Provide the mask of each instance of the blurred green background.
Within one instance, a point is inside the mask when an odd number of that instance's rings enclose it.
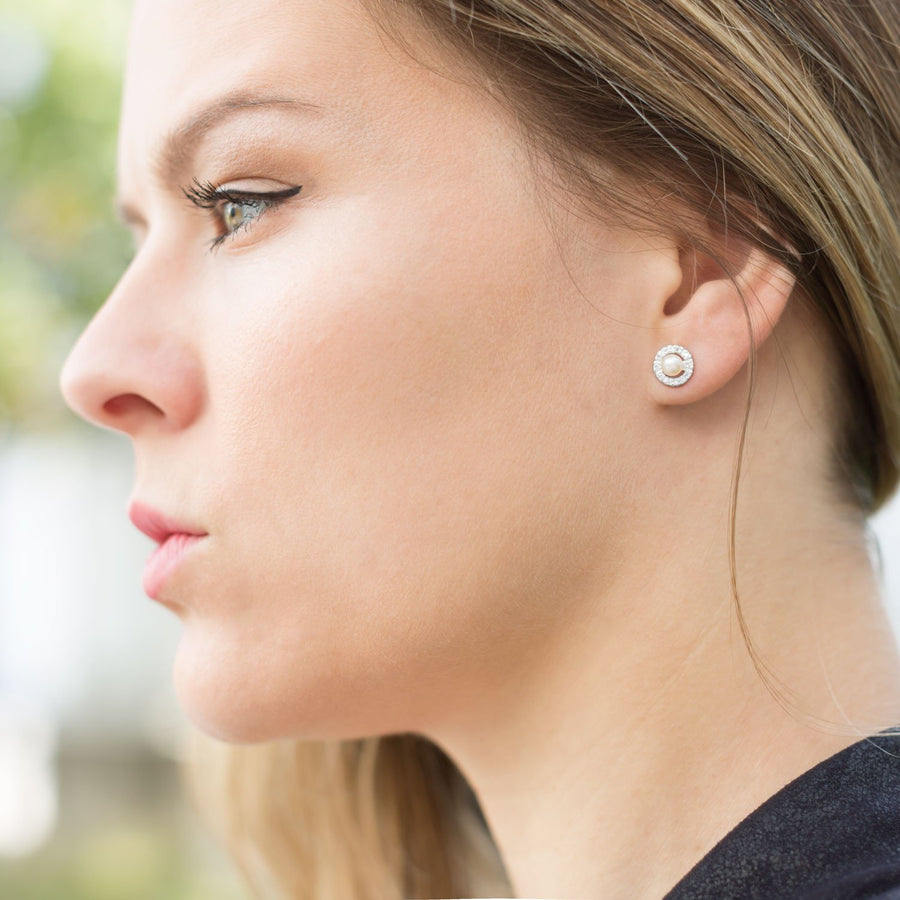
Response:
[[[176,626],[138,594],[139,557],[147,549],[133,538],[121,553],[84,512],[86,506],[116,507],[116,533],[126,531],[120,505],[128,490],[130,459],[126,446],[109,435],[91,436],[60,401],[57,376],[70,345],[116,281],[131,253],[131,239],[113,215],[116,128],[128,13],[125,0],[0,0],[0,501],[0,899],[11,900],[215,900],[243,896],[228,862],[200,827],[179,783],[179,744],[183,730],[167,679]],[[60,537],[58,554],[51,536],[57,517],[68,518],[112,552],[121,572],[106,572],[99,587],[77,574],[84,552],[67,554],[72,525]],[[76,503],[65,485],[87,478],[100,486]],[[53,580],[52,569],[67,573]]]
[[[106,295],[128,257],[130,240],[111,214],[115,164],[115,139],[120,93],[121,68],[127,24],[127,5],[121,0],[41,0],[17,4],[4,0],[0,4],[0,200],[4,209],[0,221],[0,419],[32,428],[55,426],[64,413],[56,393],[56,371],[72,338]]]

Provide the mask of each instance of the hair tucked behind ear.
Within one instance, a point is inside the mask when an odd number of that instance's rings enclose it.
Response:
[[[896,488],[900,456],[900,7],[895,0],[823,0],[807,4],[791,0],[368,0],[368,5],[395,34],[408,37],[411,22],[470,62],[473,75],[514,109],[536,145],[551,156],[572,187],[598,209],[616,210],[634,224],[680,232],[701,251],[716,253],[701,234],[733,235],[764,249],[795,273],[800,290],[830,328],[837,358],[833,372],[835,486],[864,513],[878,509]],[[509,893],[498,858],[463,777],[435,746],[414,736],[338,744],[281,744],[245,748],[205,747],[218,758],[195,769],[200,800],[212,809],[251,883],[277,885],[275,896],[314,899],[498,896]],[[693,231],[681,220],[664,221],[665,198],[672,198],[705,227]]]
[[[492,88],[514,106],[531,135],[586,198],[608,215],[614,210],[630,224],[675,232],[708,253],[717,250],[684,226],[682,211],[666,222],[664,198],[673,198],[711,233],[743,238],[784,262],[831,328],[843,367],[834,385],[844,412],[835,430],[836,462],[864,511],[876,510],[896,488],[900,463],[900,118],[900,6],[894,1],[795,3],[782,0],[570,0],[381,0],[381,6],[412,7],[439,41],[449,38],[487,74]]]

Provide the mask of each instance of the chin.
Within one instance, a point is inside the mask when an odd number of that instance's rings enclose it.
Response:
[[[260,743],[280,737],[254,687],[255,677],[236,677],[236,670],[226,659],[227,654],[202,653],[197,641],[186,634],[178,645],[173,668],[173,686],[178,703],[188,720],[202,732],[220,741],[238,744]]]
[[[365,686],[354,679],[341,679],[335,670],[285,673],[283,661],[268,653],[254,654],[232,642],[214,640],[187,627],[178,646],[173,667],[174,690],[180,707],[190,722],[210,737],[232,744],[254,744],[283,739],[310,740],[351,740],[386,733],[382,722],[371,721],[371,710],[380,708],[365,692]]]

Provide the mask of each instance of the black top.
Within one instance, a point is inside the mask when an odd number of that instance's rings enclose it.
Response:
[[[664,900],[853,900],[900,900],[900,729],[894,729],[850,746],[797,778],[739,823],[667,894]]]

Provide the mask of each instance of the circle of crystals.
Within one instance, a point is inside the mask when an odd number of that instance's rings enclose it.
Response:
[[[656,355],[653,364],[653,370],[657,379],[664,384],[674,387],[680,386],[689,380],[693,373],[694,366],[692,354],[685,348],[679,345],[668,345],[661,348]],[[663,369],[663,362],[666,357],[674,354],[682,359],[683,367],[681,373],[674,377],[666,374]]]

